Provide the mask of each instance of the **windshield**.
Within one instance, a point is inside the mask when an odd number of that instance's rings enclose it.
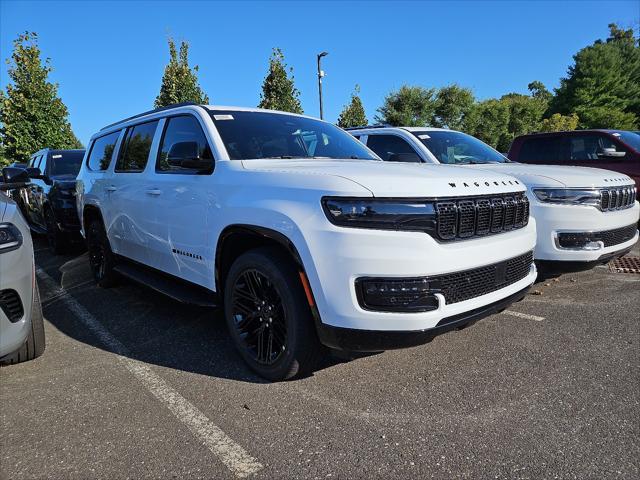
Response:
[[[617,137],[623,142],[637,151],[640,152],[640,136],[639,132],[625,131],[617,131],[612,133],[613,135]]]
[[[83,150],[74,150],[70,151],[53,151],[50,160],[50,176],[70,175],[77,176],[81,166],[85,151]]]
[[[308,118],[277,113],[248,111],[224,111],[217,110],[209,112],[232,160],[262,159],[269,158],[326,158],[379,160],[368,149],[353,137],[339,128],[328,123]]]
[[[509,161],[506,157],[476,138],[460,132],[435,130],[433,131],[415,131],[411,132],[424,144],[440,163],[447,164],[466,164],[489,163],[505,163]]]

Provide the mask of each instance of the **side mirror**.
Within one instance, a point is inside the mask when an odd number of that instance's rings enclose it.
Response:
[[[415,153],[396,153],[398,154],[393,154],[389,157],[387,161],[392,162],[417,163],[421,163],[421,158]]]
[[[611,158],[621,158],[625,156],[627,152],[619,151],[618,151],[614,148],[605,148],[601,151],[597,153],[598,157]]]
[[[3,179],[5,183],[25,183],[29,182],[30,178],[28,173],[25,169],[21,168],[13,167],[6,167],[2,169],[2,173]]]
[[[177,166],[187,169],[199,170],[199,171],[211,169],[212,161],[209,159],[204,159],[200,157],[200,150],[197,142],[179,142],[172,145],[168,153],[167,160],[170,165]]]

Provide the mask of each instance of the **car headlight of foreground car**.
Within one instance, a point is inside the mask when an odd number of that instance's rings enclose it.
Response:
[[[18,229],[13,224],[9,223],[0,223],[0,253],[4,253],[19,248],[22,244],[22,235]]]
[[[548,189],[534,189],[533,192],[540,201],[547,203],[570,205],[577,205],[599,207],[601,198],[600,190],[584,189],[563,189],[552,188]]]
[[[428,201],[405,199],[400,200],[390,199],[335,197],[324,197],[321,202],[325,213],[330,222],[336,225],[346,227],[428,232],[435,232],[437,215],[434,203]]]

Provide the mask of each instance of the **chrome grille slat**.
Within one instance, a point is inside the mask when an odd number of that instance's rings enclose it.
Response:
[[[477,236],[495,234],[524,227],[528,224],[529,214],[529,203],[526,195],[518,193],[489,198],[485,197],[469,198],[436,202],[437,222],[437,234],[440,240],[447,241],[470,238]]]
[[[624,187],[615,187],[600,189],[601,200],[600,201],[600,209],[603,211],[611,211],[633,207],[637,192],[635,186],[626,186]]]

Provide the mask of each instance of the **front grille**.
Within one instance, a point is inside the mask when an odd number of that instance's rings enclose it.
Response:
[[[465,271],[441,275],[428,278],[430,288],[439,290],[444,295],[447,305],[467,300],[493,292],[519,281],[528,276],[533,260],[533,251],[502,262]]]
[[[9,289],[0,290],[0,307],[11,322],[17,322],[23,317],[24,313],[23,306],[19,294],[15,290]]]
[[[637,228],[635,224],[633,224],[628,226],[616,229],[606,231],[596,232],[593,235],[594,241],[602,241],[605,247],[608,247],[616,245],[629,241],[635,236]]]
[[[603,211],[609,211],[623,209],[632,207],[636,199],[637,189],[633,186],[627,186],[623,187],[615,187],[603,189],[600,189],[601,200],[600,201],[600,209]]]
[[[522,193],[497,196],[466,198],[458,200],[449,200],[436,202],[437,222],[437,235],[440,240],[447,241],[472,238],[473,237],[500,233],[524,227],[528,224],[529,216],[529,203],[527,197]]]

